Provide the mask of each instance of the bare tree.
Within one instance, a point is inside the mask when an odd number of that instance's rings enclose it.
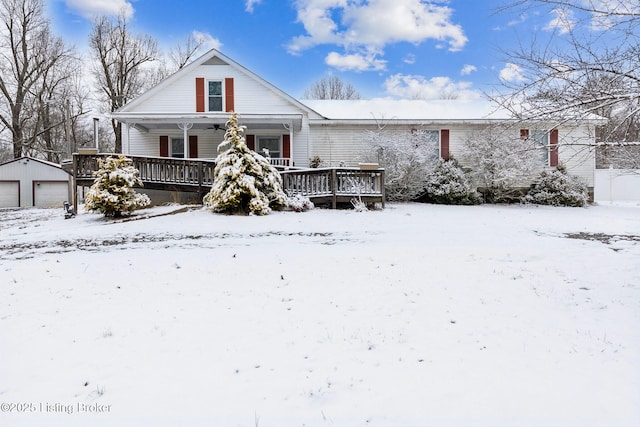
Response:
[[[640,10],[637,1],[629,2],[606,0],[517,0],[502,8],[500,12],[513,11],[532,14],[545,13],[555,18],[549,32],[539,32],[532,43],[507,52],[510,61],[521,75],[517,82],[503,82],[509,90],[509,96],[498,97],[501,103],[515,112],[530,116],[540,116],[574,118],[578,115],[593,113],[608,118],[611,123],[598,129],[598,141],[640,141],[640,33],[637,28],[640,23]]]
[[[90,48],[95,61],[94,68],[94,76],[110,112],[116,111],[127,102],[140,94],[147,88],[155,82],[148,74],[154,70],[144,67],[149,65],[159,57],[157,41],[148,35],[136,35],[131,32],[127,18],[121,12],[114,21],[107,17],[100,17],[94,21],[90,39]],[[112,119],[112,126],[115,137],[115,152],[121,153],[122,147],[121,123]]]
[[[305,92],[303,98],[306,99],[316,99],[351,100],[360,99],[360,95],[353,85],[346,83],[337,76],[331,76],[323,78],[312,84],[310,88]]]
[[[0,0],[0,17],[2,24],[0,31],[0,91],[3,103],[0,107],[0,122],[11,132],[13,157],[18,158],[25,154],[38,153],[36,142],[43,129],[43,102],[53,101],[57,84],[69,76],[60,73],[60,68],[69,66],[73,51],[65,45],[61,38],[55,36],[51,33],[49,23],[44,16],[43,0]],[[44,127],[48,129],[49,123]]]
[[[186,39],[178,43],[169,49],[169,54],[160,56],[157,60],[158,64],[154,67],[146,70],[147,76],[148,87],[153,87],[172,74],[178,71],[194,60],[199,53],[204,43],[203,39],[199,39],[191,33]]]
[[[202,38],[198,38],[192,33],[182,42],[176,45],[170,49],[169,55],[172,71],[174,72],[181,69],[186,65],[191,62],[198,53],[204,44],[204,40]]]

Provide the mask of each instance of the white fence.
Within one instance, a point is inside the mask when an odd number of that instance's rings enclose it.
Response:
[[[595,178],[594,197],[595,201],[640,201],[640,170],[634,170],[614,169],[596,169],[595,174]]]

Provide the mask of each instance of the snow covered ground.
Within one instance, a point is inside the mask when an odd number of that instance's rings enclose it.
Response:
[[[315,210],[305,213],[280,212],[264,217],[225,216],[198,209],[153,218],[178,207],[154,207],[136,215],[140,220],[115,222],[87,212],[65,221],[62,210],[0,210],[0,426],[327,426],[640,426],[640,205],[601,205],[582,209],[527,206],[490,206],[459,207],[392,203],[383,211],[366,212]]]

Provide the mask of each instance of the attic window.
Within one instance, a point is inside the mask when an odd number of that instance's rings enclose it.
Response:
[[[214,80],[208,82],[208,111],[223,111],[223,104],[222,81]]]

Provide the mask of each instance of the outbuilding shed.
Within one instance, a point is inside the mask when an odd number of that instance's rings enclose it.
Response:
[[[70,188],[69,176],[59,165],[46,161],[29,157],[22,157],[0,164],[0,208],[11,207],[62,207],[64,202],[69,200]]]

